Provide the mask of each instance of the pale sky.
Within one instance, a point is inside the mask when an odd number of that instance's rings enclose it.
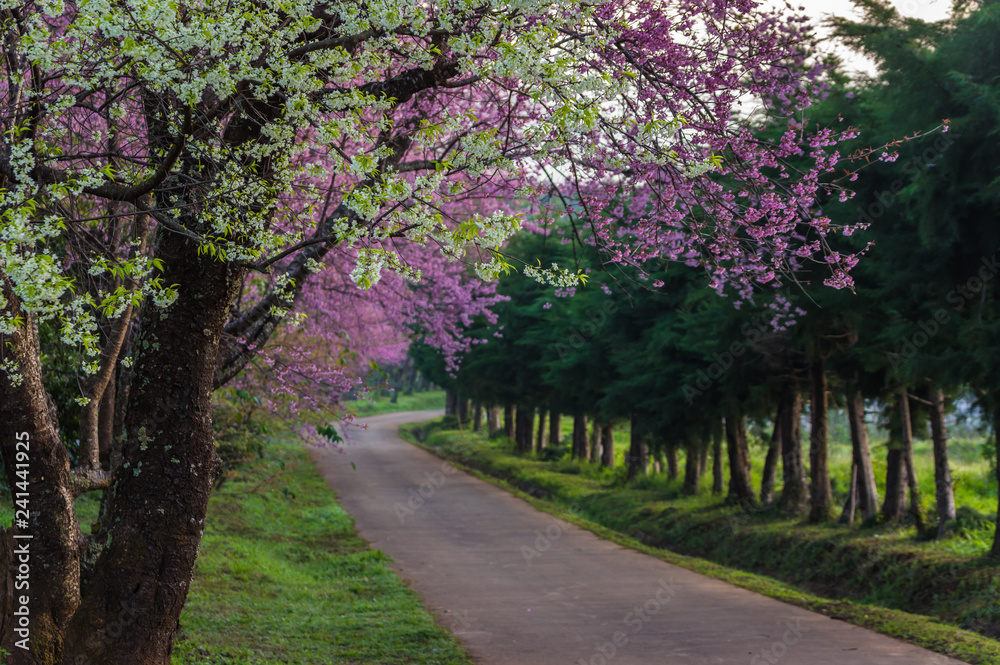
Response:
[[[830,16],[845,16],[853,18],[860,18],[850,0],[791,0],[790,4],[794,7],[802,6],[806,15],[814,19],[814,23],[818,25],[824,19]],[[952,0],[893,0],[892,4],[904,15],[930,21],[935,21],[945,18],[950,12]],[[852,55],[851,51],[837,50],[844,59],[848,69],[871,69],[870,65],[866,65],[864,59]],[[782,1],[773,3],[783,5]]]
[[[929,21],[938,20],[947,16],[951,6],[951,0],[895,0],[891,3],[904,15],[918,18]],[[799,0],[799,2],[792,2],[792,6],[804,6],[807,14],[811,16],[822,17],[826,15],[849,16],[858,16],[854,12],[853,4],[848,0]]]

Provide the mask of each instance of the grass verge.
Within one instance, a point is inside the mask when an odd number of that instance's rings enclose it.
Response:
[[[397,396],[397,402],[391,402],[391,396],[384,395],[377,389],[374,396],[370,399],[363,399],[346,403],[347,409],[359,417],[372,416],[387,413],[421,410],[443,409],[445,405],[445,391],[441,390],[433,391],[418,392],[408,395],[401,393]]]
[[[961,557],[940,552],[921,557],[911,542],[881,543],[892,535],[831,527],[798,528],[798,523],[772,514],[744,514],[736,508],[720,505],[720,499],[701,499],[690,512],[670,506],[662,486],[644,490],[618,487],[582,473],[578,465],[545,462],[513,455],[508,442],[442,428],[442,422],[406,426],[400,429],[403,438],[522,498],[539,509],[587,529],[604,538],[669,562],[789,603],[859,625],[975,665],[1000,664],[1000,642],[954,624],[954,613],[965,607],[965,616],[990,617],[996,610],[997,568],[976,557]],[[913,597],[913,588],[925,587],[936,576],[931,595],[946,593],[949,597],[926,599],[917,606],[947,608],[944,616],[931,617],[886,604]],[[851,567],[851,578],[839,586],[816,579]],[[769,576],[772,558],[799,574]],[[864,598],[865,578],[877,592]],[[704,549],[717,560],[690,555]],[[868,567],[858,570],[859,552]],[[881,588],[886,581],[898,588]],[[740,528],[732,528],[735,514]],[[836,598],[853,594],[862,598]],[[744,565],[733,567],[737,557]]]
[[[472,665],[466,654],[449,633],[437,623],[388,565],[388,557],[356,536],[352,518],[340,507],[299,442],[284,434],[266,437],[263,460],[243,469],[212,495],[205,533],[188,600],[181,618],[182,630],[172,661],[173,665],[257,665],[277,663],[303,665],[370,664]]]

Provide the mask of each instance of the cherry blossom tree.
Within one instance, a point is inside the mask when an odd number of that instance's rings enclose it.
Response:
[[[436,320],[429,307],[468,317],[489,294],[457,289],[459,277],[429,256],[467,263],[486,281],[515,266],[502,250],[525,216],[568,215],[573,224],[588,224],[605,261],[637,264],[668,259],[706,266],[720,288],[743,293],[814,257],[830,266],[830,284],[846,286],[855,257],[836,255],[825,243],[834,229],[815,203],[838,185],[822,179],[838,164],[837,133],[824,127],[808,133],[800,113],[818,89],[816,69],[805,59],[809,35],[802,18],[763,9],[753,0],[684,0],[644,3],[559,0],[285,1],[9,0],[3,4],[2,148],[0,155],[0,445],[9,482],[29,515],[0,534],[0,643],[17,663],[167,664],[204,527],[208,496],[219,467],[212,434],[211,392],[236,378],[301,306],[345,278],[364,289],[397,275],[401,310],[443,347],[460,350],[462,337]],[[73,469],[44,385],[39,326],[54,328],[82,357],[86,455]],[[93,415],[120,373],[129,378],[116,403],[120,434],[110,474],[98,469]],[[30,640],[11,622],[14,538],[31,535]],[[93,535],[80,532],[72,503],[79,492],[103,490],[101,524]],[[567,289],[581,280],[570,266],[535,266],[528,260],[525,274]],[[788,127],[779,143],[767,142],[757,130],[775,120]],[[794,169],[786,159],[805,151],[811,167]]]

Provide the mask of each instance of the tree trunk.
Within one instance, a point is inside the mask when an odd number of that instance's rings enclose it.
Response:
[[[672,481],[677,479],[679,475],[679,459],[678,448],[676,444],[672,442],[666,445],[665,450],[668,480]]]
[[[560,446],[562,441],[561,424],[561,414],[556,411],[551,411],[549,421],[549,443],[554,447]]]
[[[104,391],[99,409],[98,426],[99,455],[101,468],[107,471],[111,471],[111,454],[113,446],[115,422],[115,408],[117,385],[117,372],[114,372]]]
[[[515,427],[514,418],[514,406],[511,404],[506,404],[504,408],[503,418],[504,434],[507,438],[514,440],[514,431]]]
[[[801,440],[801,422],[802,400],[794,380],[785,386],[782,397],[782,425],[781,436],[783,487],[778,504],[780,508],[794,514],[802,514],[808,501],[808,491],[802,459]]]
[[[698,456],[698,474],[700,480],[707,472],[709,440],[706,429],[706,433],[699,439]]]
[[[126,416],[122,464],[114,476],[111,531],[98,537],[107,543],[96,562],[81,603],[66,631],[65,660],[74,658],[95,664],[168,665],[203,531],[210,490],[220,468],[213,435],[211,395],[215,379],[217,351],[229,308],[245,270],[199,253],[196,245],[182,235],[167,232],[160,235],[157,254],[165,260],[164,283],[178,285],[178,299],[165,310],[152,306],[143,307],[139,332],[133,348],[135,367]]]
[[[457,416],[458,410],[458,396],[454,391],[449,389],[450,390],[446,390],[446,397],[445,414],[446,416],[451,415]]]
[[[851,478],[849,486],[848,495],[839,521],[850,526],[854,524],[855,514],[858,501],[858,466],[852,461],[851,472]]]
[[[949,466],[947,432],[945,426],[945,408],[943,391],[938,387],[931,387],[931,425],[934,456],[935,478],[935,489],[938,519],[938,538],[942,537],[947,534],[951,523],[956,517],[956,509],[954,496],[953,483]]]
[[[522,404],[515,405],[515,434],[514,438],[518,452],[522,454],[530,451],[530,444],[533,426],[534,422],[532,417],[530,421],[527,419],[529,408]]]
[[[645,435],[639,430],[638,421],[634,413],[631,419],[630,449],[627,459],[627,481],[633,480],[637,475],[647,475],[648,459],[648,446],[645,441]]]
[[[903,450],[898,431],[892,431],[890,435],[886,460],[885,498],[882,507],[883,518],[888,521],[902,521],[906,513],[906,495],[907,477]]]
[[[994,449],[995,453],[994,462],[994,476],[1000,484],[1000,402],[993,408]],[[1000,559],[1000,495],[998,495],[998,507],[994,532],[994,538],[989,557],[995,559]],[[998,395],[994,394],[992,398],[996,399]]]
[[[524,418],[524,414],[528,409],[522,404],[518,404],[514,409],[514,444],[518,453],[524,453],[524,431],[525,425]]]
[[[96,471],[101,468],[100,457],[100,410],[103,396],[114,375],[120,349],[126,337],[132,317],[132,306],[130,303],[119,318],[114,321],[111,332],[102,348],[98,372],[82,381],[82,396],[88,400],[81,410],[80,421],[80,455],[77,465],[84,470]]]
[[[22,638],[14,632],[16,618],[14,614],[15,609],[14,604],[15,578],[16,572],[14,549],[14,528],[8,528],[0,524],[0,648],[4,648],[11,652],[18,648],[12,643]]]
[[[461,397],[457,397],[457,416],[460,423],[464,424],[470,421],[472,412],[470,400]]]
[[[481,403],[477,400],[474,405],[473,426],[473,431],[478,432],[482,430],[483,408]]]
[[[50,665],[60,662],[64,649],[64,633],[80,602],[80,554],[82,537],[77,526],[68,453],[60,439],[53,405],[43,386],[38,332],[34,316],[22,311],[6,277],[0,274],[0,292],[8,303],[7,311],[23,319],[22,327],[4,338],[4,357],[16,363],[22,381],[13,386],[6,372],[0,371],[0,448],[13,500],[28,499],[26,524],[21,524],[22,513],[15,513],[15,521],[10,530],[0,526],[0,562],[8,563],[0,572],[0,609],[17,606],[23,590],[15,590],[15,569],[11,562],[12,548],[28,547],[31,564],[27,579],[30,591],[30,654],[13,644],[23,636],[16,635],[13,617],[5,611],[0,618],[0,645],[13,655],[9,662],[15,665],[34,663]]]
[[[832,508],[832,494],[828,464],[828,424],[826,378],[822,360],[816,360],[810,368],[811,395],[810,462],[810,508],[809,521],[813,523],[823,522],[829,519]]]
[[[651,464],[652,474],[660,474],[664,468],[663,455],[663,450],[662,446],[657,446],[652,449],[651,454],[652,459]]]
[[[685,470],[683,488],[684,495],[692,496],[698,494],[700,474],[700,457],[699,452],[701,445],[699,440],[689,436],[686,441],[686,449]]]
[[[712,428],[712,434],[713,479],[712,494],[717,495],[722,493],[724,489],[724,470],[722,456],[722,433],[717,422]]]
[[[906,471],[907,483],[909,491],[909,511],[918,530],[923,529],[925,525],[922,511],[920,490],[914,464],[913,453],[913,445],[912,424],[909,406],[909,398],[907,390],[904,386],[900,391],[898,399],[901,413],[903,454]]]
[[[771,505],[774,501],[777,466],[781,455],[782,429],[782,405],[780,401],[775,417],[773,430],[762,473],[760,496],[761,505]]]
[[[547,447],[546,436],[546,410],[540,408],[538,412],[538,422],[536,440],[537,445],[536,450],[541,451]]]
[[[729,492],[726,500],[736,502],[744,506],[752,506],[755,502],[755,497],[750,478],[750,467],[746,429],[746,423],[743,416],[733,414],[726,417],[726,433],[730,475]]]
[[[597,463],[601,458],[601,452],[602,442],[601,437],[602,429],[601,423],[595,418],[591,425],[590,440],[589,444],[590,448],[588,459]]]
[[[589,460],[589,452],[587,426],[587,418],[585,412],[579,412],[574,415],[573,444],[572,457],[586,461]]]
[[[406,395],[412,395],[414,392],[417,375],[416,363],[414,362],[412,357],[408,357],[407,360],[408,371],[407,382]]]
[[[500,421],[500,407],[496,405],[492,405],[488,407],[486,412],[488,433],[491,438],[496,437],[499,433],[501,428]]]
[[[850,388],[851,393],[847,399],[848,416],[851,434],[853,463],[857,468],[857,506],[861,511],[863,518],[867,520],[877,515],[879,508],[878,492],[871,457],[867,427],[865,419],[865,409],[863,396],[859,388]]]
[[[613,469],[615,460],[614,445],[613,424],[609,422],[602,423],[601,442],[602,442],[601,461],[601,465],[606,468]]]

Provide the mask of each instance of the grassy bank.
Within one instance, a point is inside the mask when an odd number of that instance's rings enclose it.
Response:
[[[544,461],[515,455],[509,441],[448,429],[440,422],[403,428],[406,436],[433,452],[501,480],[541,508],[599,532],[603,536],[692,569],[798,605],[823,612],[970,662],[988,664],[1000,663],[1000,643],[960,626],[994,635],[1000,616],[997,590],[1000,583],[1000,569],[977,554],[964,553],[960,546],[918,541],[912,531],[886,525],[852,529],[839,525],[810,526],[772,511],[747,511],[725,505],[721,497],[713,497],[706,487],[696,497],[682,497],[679,481],[669,481],[661,474],[624,486],[618,473],[567,460]]]
[[[173,660],[174,665],[256,665],[266,663],[322,664],[345,663],[471,665],[465,654],[447,631],[439,627],[388,565],[387,557],[356,536],[351,517],[341,508],[313,466],[301,444],[285,435],[267,438],[264,458],[225,484],[211,499],[207,526],[188,601],[181,618],[182,632]]]
[[[416,392],[409,395],[401,393],[397,396],[397,402],[391,402],[392,397],[377,390],[371,398],[352,401],[345,404],[349,411],[360,417],[389,413],[419,410],[443,409],[445,405],[445,390],[434,391]]]

